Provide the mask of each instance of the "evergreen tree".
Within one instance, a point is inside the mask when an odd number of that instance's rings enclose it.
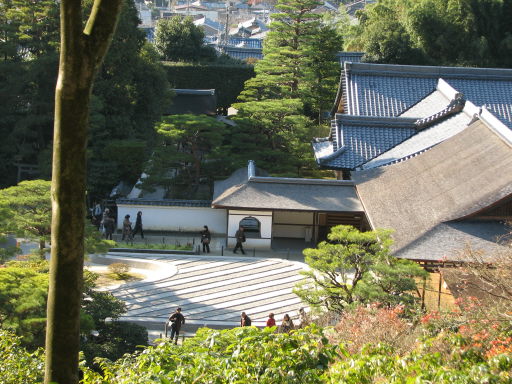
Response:
[[[216,58],[216,53],[214,49],[204,44],[204,33],[202,29],[194,24],[191,17],[184,17],[179,15],[168,19],[160,19],[157,24],[155,32],[155,45],[163,60],[174,61],[192,62],[205,61],[214,61]]]
[[[332,228],[328,236],[328,242],[321,242],[316,249],[304,249],[305,260],[311,269],[302,273],[309,279],[298,284],[294,292],[303,300],[312,306],[325,308],[330,311],[342,312],[346,308],[356,303],[370,304],[376,302],[386,305],[413,305],[420,296],[414,296],[416,289],[416,278],[426,278],[427,274],[418,264],[391,256],[389,248],[392,243],[389,231],[381,230],[361,232],[351,226],[338,225]]]
[[[311,11],[321,3],[316,0],[279,0],[275,7],[279,13],[273,14],[270,29],[265,39],[263,48],[264,58],[256,63],[255,67],[256,77],[247,81],[244,90],[239,97],[239,101],[251,101],[281,98],[301,98],[300,87],[305,76],[304,72],[307,66],[308,51],[319,28],[321,16]]]
[[[167,116],[157,123],[155,127],[161,141],[155,149],[146,171],[148,175],[141,183],[142,190],[151,191],[158,186],[165,187],[172,198],[189,198],[193,197],[206,199],[210,198],[210,182],[213,175],[205,173],[205,165],[209,164],[210,168],[226,155],[219,150],[224,139],[225,125],[214,118],[202,115],[183,114]],[[199,190],[203,178],[207,180],[208,191],[204,192]]]

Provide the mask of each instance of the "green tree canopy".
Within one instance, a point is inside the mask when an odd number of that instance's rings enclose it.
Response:
[[[367,6],[359,15],[359,23],[350,34],[353,38],[345,44],[353,50],[364,50],[367,60],[384,63],[422,64],[439,65],[457,65],[497,67],[510,67],[512,63],[512,28],[509,21],[512,16],[512,0],[406,0],[379,0],[376,4]]]
[[[412,305],[416,299],[413,295],[416,289],[415,278],[426,277],[427,273],[417,264],[406,260],[398,259],[390,255],[389,248],[392,242],[389,231],[381,230],[362,232],[351,226],[338,225],[332,228],[328,236],[328,242],[321,242],[315,250],[311,248],[304,250],[305,260],[311,269],[303,274],[308,278],[297,285],[295,292],[303,300],[313,306],[326,308],[331,311],[341,312],[347,307],[357,303],[370,303],[377,302],[387,305]]]
[[[0,190],[0,226],[3,232],[9,232],[18,234],[39,241],[41,250],[45,248],[45,242],[49,239],[51,231],[51,207],[50,190],[51,182],[43,180],[22,181],[16,186]]]
[[[49,239],[51,234],[51,228],[52,210],[50,194],[51,188],[51,182],[44,180],[32,180],[30,181],[23,181],[15,186],[0,190],[0,233],[13,233],[30,239],[39,241],[40,251],[44,250],[46,243]],[[86,224],[85,249],[86,253],[101,252],[105,252],[111,245],[112,243],[102,238],[100,233],[89,223]]]
[[[289,173],[298,175],[303,166],[313,166],[313,160],[309,144],[313,125],[310,119],[303,115],[303,103],[297,99],[291,99],[273,100],[247,102],[233,105],[239,110],[235,122],[239,119],[245,119],[246,124],[251,124],[258,135],[264,136],[268,147],[268,153],[277,153],[288,154],[279,162],[274,164],[267,170],[279,173]]]
[[[160,144],[156,147],[147,169],[148,176],[143,180],[141,187],[145,190],[151,190],[158,186],[165,187],[174,197],[181,198],[185,196],[197,196],[198,190],[203,178],[210,181],[213,175],[205,173],[205,165],[210,162],[210,166],[226,155],[218,151],[224,139],[225,129],[225,124],[212,117],[201,115],[184,114],[167,116],[156,124],[155,128],[161,140]],[[210,199],[210,189],[209,185],[205,196],[200,196],[206,199]]]
[[[124,0],[124,5],[109,53],[101,70],[95,81],[91,105],[88,141],[88,193],[94,198],[101,198],[121,180],[136,182],[156,137],[153,126],[171,100],[170,86],[158,56],[150,54],[153,46],[145,42],[145,33],[138,28],[139,22],[134,0]],[[37,1],[13,0],[0,3],[0,89],[0,134],[4,139],[0,144],[0,173],[4,176],[0,182],[0,188],[17,184],[17,164],[38,166],[41,178],[51,178],[51,154],[53,142],[53,114],[58,63],[59,15],[59,2],[52,0]],[[133,153],[126,154],[126,150],[135,141],[144,144],[142,156],[138,146]],[[91,11],[93,0],[86,0],[82,19]],[[121,161],[110,149],[117,150],[125,155]],[[120,146],[112,149],[111,140]],[[126,145],[119,143],[126,140]],[[131,165],[131,172],[126,169]]]
[[[0,268],[0,329],[9,330],[24,338],[24,344],[32,348],[44,345],[45,330],[46,322],[46,306],[48,286],[48,271],[43,271],[31,268],[15,267]]]
[[[321,3],[315,0],[279,0],[275,7],[279,12],[272,15],[272,21],[269,32],[264,41],[264,58],[255,64],[256,77],[248,80],[239,98],[241,102],[288,98],[294,99],[299,98],[305,103],[305,113],[319,122],[319,111],[329,110],[335,95],[339,73],[339,66],[336,62],[335,56],[342,46],[342,42],[332,22],[323,21],[322,16],[312,11]]]
[[[214,61],[216,58],[216,53],[214,49],[204,44],[204,33],[202,29],[194,24],[192,17],[184,17],[179,15],[168,19],[160,19],[156,25],[155,36],[155,45],[163,60],[174,61],[192,62],[207,61]]]

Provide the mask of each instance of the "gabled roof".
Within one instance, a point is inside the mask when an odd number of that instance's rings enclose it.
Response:
[[[470,123],[476,114],[478,114],[480,109],[469,102],[466,102],[463,111],[455,114],[440,122],[426,129],[420,131],[406,140],[398,144],[387,151],[372,159],[360,167],[363,169],[368,169],[391,164],[404,160],[417,155],[464,130]]]
[[[435,90],[424,98],[413,105],[399,117],[377,117],[336,114],[336,119],[332,127],[330,139],[331,147],[326,144],[326,139],[316,141],[313,145],[317,162],[323,167],[331,169],[355,169],[395,147],[421,132],[423,137],[428,137],[423,131],[429,131],[432,137],[430,141],[415,140],[421,147],[414,147],[414,152],[410,152],[412,148],[407,149],[406,157],[440,142],[439,138],[446,138],[458,132],[466,126],[470,119],[466,116],[460,120],[456,126],[446,125],[445,121],[460,113],[465,103],[463,96],[444,81],[440,79]],[[434,131],[442,133],[432,134],[432,127],[442,126]],[[460,121],[465,121],[465,125],[460,126]]]
[[[361,62],[364,55],[364,52],[356,52],[340,51],[342,52],[338,52],[336,56],[342,68],[344,68],[344,63],[347,62],[357,63]]]
[[[465,98],[477,105],[484,105],[493,112],[506,124],[512,128],[512,69],[505,69],[417,66],[359,63],[346,62],[342,76],[341,86],[342,90],[338,95],[336,104],[343,103],[344,113],[365,116],[398,116],[432,92],[435,88],[440,77],[460,92],[464,94]]]
[[[220,208],[253,209],[311,211],[336,212],[354,212],[361,213],[363,209],[355,190],[354,184],[349,181],[266,177],[256,176],[254,163],[250,162],[248,169],[241,169],[237,171],[228,179],[215,184],[214,199],[211,207]]]
[[[413,135],[416,131],[415,123],[417,119],[411,118],[395,118],[391,117],[383,118],[363,117],[359,116],[337,115],[337,126],[333,128],[333,136],[331,154],[323,157],[317,157],[317,160],[322,167],[327,167],[331,169],[353,169],[360,165],[377,156],[391,147]]]
[[[206,17],[202,17],[194,21],[194,25],[199,26],[208,27],[218,32],[224,30],[223,25]]]
[[[395,251],[400,251],[411,245],[442,223],[471,218],[492,205],[497,204],[512,196],[512,131],[485,109],[477,119],[463,131],[415,157],[399,163],[363,171],[354,172],[353,177],[367,216],[373,228],[394,228]]]

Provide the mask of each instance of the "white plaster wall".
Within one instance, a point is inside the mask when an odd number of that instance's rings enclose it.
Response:
[[[228,247],[234,247],[236,241],[234,238],[236,231],[238,230],[240,221],[246,217],[253,217],[260,221],[261,227],[260,226],[261,238],[253,238],[247,237],[244,247],[262,249],[271,249],[272,225],[272,211],[238,211],[230,210],[228,220]]]
[[[206,207],[180,207],[137,205],[118,205],[118,220],[117,227],[121,229],[123,220],[126,214],[130,214],[130,220],[135,223],[136,216],[138,211],[142,211],[142,219],[144,230],[160,230],[171,231],[198,232],[202,230],[204,225],[207,225],[212,234],[219,235],[226,235],[226,229],[227,211],[223,209],[214,209]]]

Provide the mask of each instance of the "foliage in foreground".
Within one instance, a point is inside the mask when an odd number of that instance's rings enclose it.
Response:
[[[101,365],[105,373],[101,374],[88,370],[85,371],[84,383],[90,384],[111,383],[209,383],[266,383],[270,384],[289,383],[322,383],[320,377],[335,356],[334,346],[328,344],[319,327],[314,326],[289,334],[274,333],[274,328],[261,330],[251,327],[238,328],[220,331],[202,328],[195,337],[186,341],[181,348],[169,343],[163,343],[156,347],[150,347],[138,355],[126,356],[114,363],[104,360]]]
[[[40,349],[32,353],[28,352],[22,345],[20,338],[7,331],[0,330],[0,360],[3,364],[0,364],[0,382],[3,384],[30,384],[42,382],[44,370],[44,351]]]
[[[383,327],[394,328],[389,332],[409,330],[417,335],[407,350],[387,343],[389,334],[372,325],[355,323],[360,315],[357,311],[343,319],[335,328],[322,329],[314,325],[285,334],[275,333],[273,329],[260,330],[250,327],[219,331],[204,328],[181,346],[166,342],[132,355],[126,355],[115,362],[104,359],[97,359],[102,369],[101,373],[82,366],[84,377],[82,384],[217,383],[276,383],[347,383],[351,384],[376,383],[510,383],[512,379],[512,327],[510,322],[472,322],[473,311],[447,314],[429,314],[416,324],[399,323],[399,311],[380,308],[368,308],[360,310],[371,316],[383,319]],[[21,347],[17,338],[3,331],[0,335],[0,382],[8,384],[39,382],[43,363],[42,352],[29,353]],[[452,327],[462,322],[467,323],[459,329]],[[355,328],[353,334],[346,331]]]

